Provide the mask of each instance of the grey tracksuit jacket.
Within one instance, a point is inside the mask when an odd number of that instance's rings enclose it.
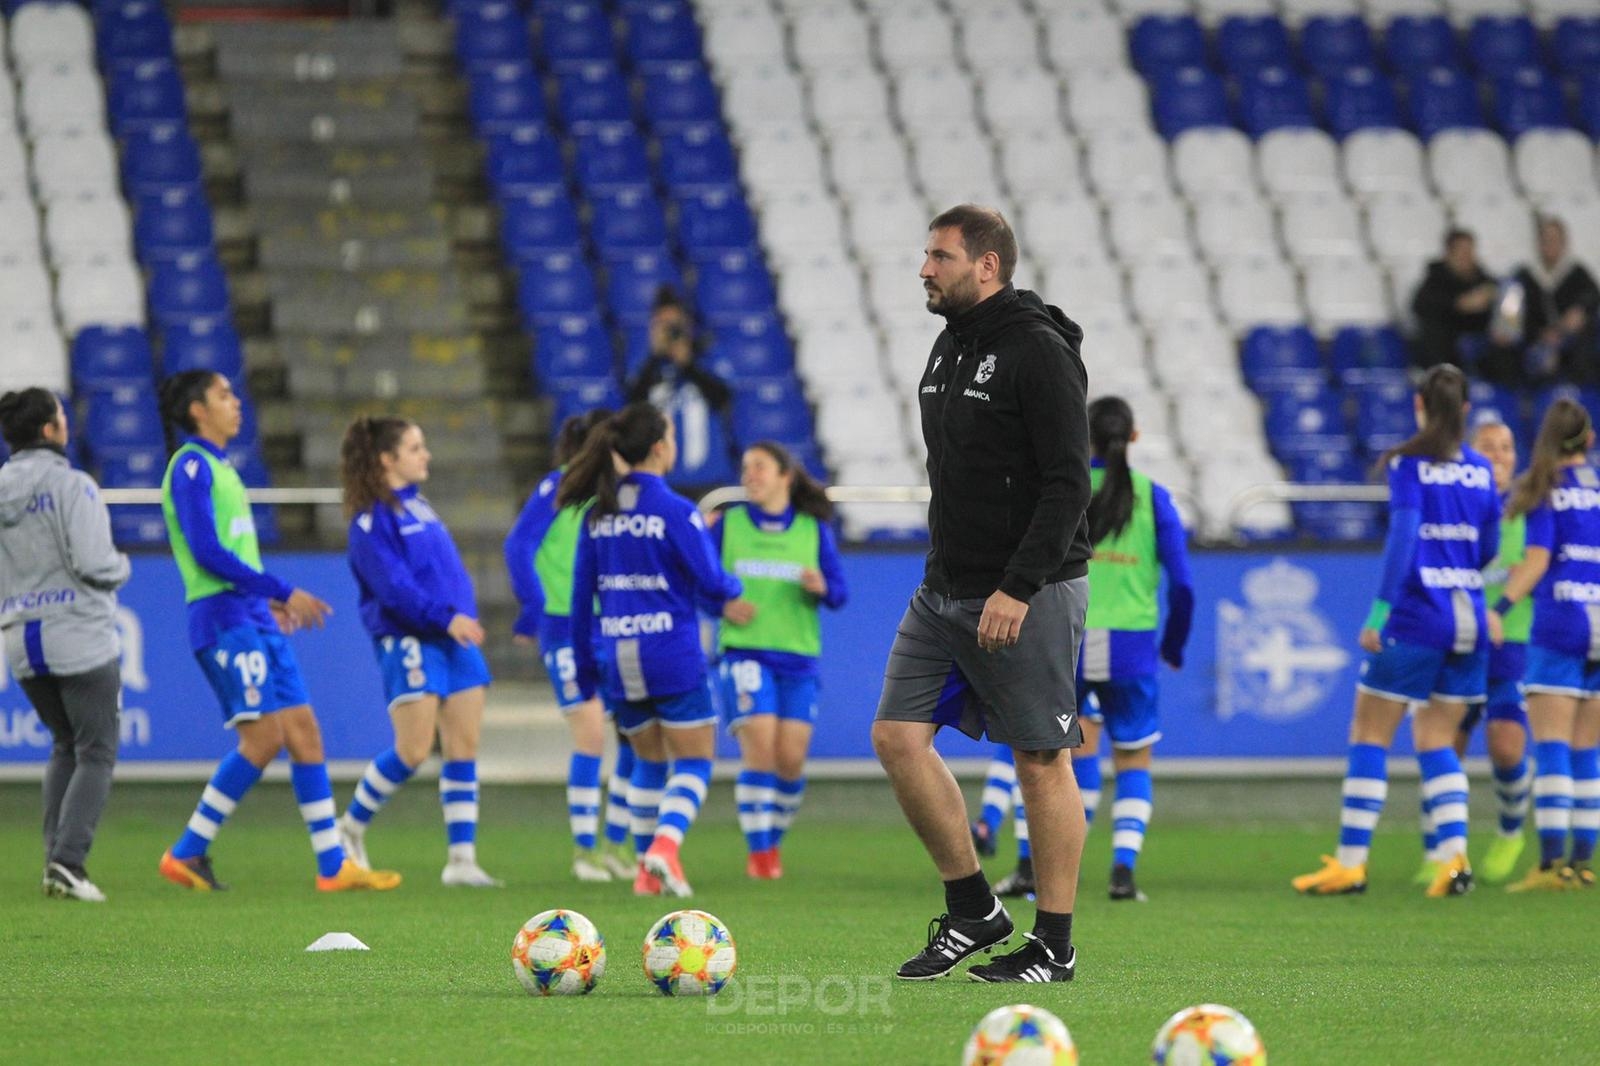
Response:
[[[115,618],[117,589],[128,580],[130,560],[113,546],[108,511],[92,478],[72,467],[64,455],[48,446],[22,449],[0,468],[0,632],[12,672],[19,678],[85,673],[120,657],[121,646]]]

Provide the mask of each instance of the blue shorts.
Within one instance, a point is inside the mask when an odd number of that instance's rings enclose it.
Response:
[[[1158,681],[1153,674],[1138,677],[1104,681],[1087,681],[1081,678],[1077,682],[1079,705],[1084,708],[1083,717],[1103,724],[1114,748],[1122,750],[1136,750],[1152,745],[1161,738],[1159,722]],[[1091,711],[1091,696],[1095,709]]]
[[[1469,653],[1459,654],[1419,645],[1397,642],[1388,642],[1381,652],[1369,655],[1360,670],[1358,690],[1399,702],[1424,702],[1434,698],[1444,702],[1479,703],[1486,699],[1489,651],[1487,647]]]
[[[568,643],[541,645],[543,662],[555,693],[558,708],[564,713],[584,702],[577,683],[575,662],[572,644]]]
[[[1488,681],[1488,697],[1486,702],[1472,705],[1458,728],[1462,734],[1470,734],[1481,720],[1513,722],[1527,728],[1528,724],[1526,705],[1520,680],[1496,677]]]
[[[462,691],[488,685],[492,678],[480,648],[461,645],[449,637],[433,638],[385,636],[374,641],[381,669],[386,697],[389,707],[433,695],[443,699]]]
[[[666,728],[689,728],[716,723],[717,715],[709,681],[685,692],[670,697],[637,701],[616,701],[612,705],[614,719],[618,732],[625,736],[633,736],[656,721]]]
[[[815,725],[818,709],[818,678],[811,676],[775,673],[769,666],[752,659],[723,660],[720,668],[723,717],[730,733],[736,731],[748,717],[759,715],[775,715],[781,720],[799,721]]]
[[[1563,695],[1583,699],[1600,697],[1600,662],[1586,660],[1582,654],[1568,654],[1534,645],[1529,645],[1524,686],[1525,692]]]
[[[241,626],[220,632],[216,643],[193,653],[220,702],[225,727],[232,727],[242,721],[252,721],[286,708],[310,704],[310,698],[301,672],[287,640],[281,632],[249,626]]]

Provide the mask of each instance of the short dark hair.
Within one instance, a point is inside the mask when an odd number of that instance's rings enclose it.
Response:
[[[1462,227],[1452,227],[1446,232],[1444,244],[1447,248],[1460,240],[1470,240],[1475,241],[1475,235],[1473,231]]]
[[[42,439],[44,429],[55,421],[59,404],[55,394],[41,387],[32,387],[5,393],[0,399],[0,434],[11,449],[16,450],[38,444]]]
[[[198,369],[177,373],[165,379],[160,387],[160,410],[165,421],[186,433],[196,433],[197,426],[190,410],[193,403],[204,403],[206,392],[220,375],[215,371],[207,369]]]
[[[662,284],[656,289],[651,306],[652,313],[667,308],[676,308],[687,311],[687,306],[675,287],[669,284]]]
[[[952,228],[960,230],[962,244],[969,258],[974,261],[993,251],[999,258],[999,280],[1004,284],[1010,283],[1019,257],[1018,245],[1011,227],[999,210],[970,203],[963,203],[947,210],[935,217],[929,225],[929,231]]]

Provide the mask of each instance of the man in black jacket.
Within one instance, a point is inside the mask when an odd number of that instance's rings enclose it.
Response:
[[[945,881],[947,912],[933,923],[927,947],[900,967],[898,977],[917,981],[943,976],[968,957],[1009,940],[1014,924],[987,884],[972,843],[960,788],[931,742],[942,724],[1011,746],[1030,826],[1038,905],[1035,927],[1020,949],[967,971],[979,981],[1066,981],[1076,972],[1070,925],[1086,824],[1067,749],[1081,745],[1074,678],[1087,605],[1089,447],[1081,328],[1034,294],[1010,286],[1018,246],[1006,220],[992,209],[963,204],[940,215],[930,225],[922,274],[929,310],[947,318],[919,386],[922,428],[928,453],[930,546],[923,578],[897,630],[873,730],[874,745],[902,808]]]

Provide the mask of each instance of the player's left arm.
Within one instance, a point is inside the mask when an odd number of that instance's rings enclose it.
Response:
[[[348,552],[351,566],[385,610],[399,617],[415,632],[439,635],[447,633],[456,612],[452,606],[434,599],[415,581],[408,563],[401,552],[393,522],[385,505],[381,502],[351,525]]]
[[[1183,653],[1191,629],[1195,603],[1195,598],[1186,545],[1186,534],[1179,514],[1168,491],[1160,485],[1152,485],[1152,502],[1156,529],[1157,557],[1167,579],[1167,617],[1160,644],[1161,659],[1176,669],[1183,665]]]
[[[823,592],[817,598],[818,605],[832,609],[840,609],[848,601],[848,592],[842,560],[832,528],[828,523],[818,521],[818,566],[824,586]]]
[[[669,525],[668,542],[676,546],[691,574],[696,602],[714,609],[720,614],[723,604],[743,594],[742,582],[723,568],[718,553],[714,550],[711,537],[699,512],[691,504],[682,510],[666,509],[665,519]]]
[[[112,592],[126,583],[130,575],[130,563],[128,557],[116,549],[112,539],[109,514],[93,480],[81,472],[77,476],[79,491],[69,492],[61,507],[69,555],[69,566],[77,578],[90,587]]]

